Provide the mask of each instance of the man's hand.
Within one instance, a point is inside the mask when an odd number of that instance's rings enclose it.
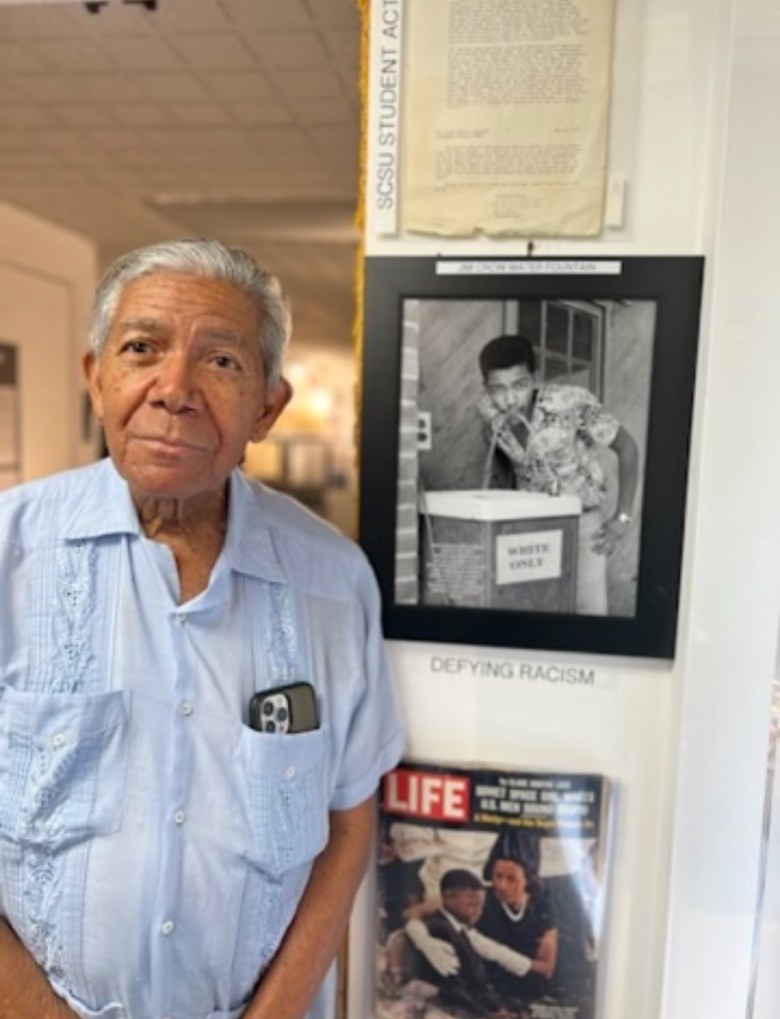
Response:
[[[79,1019],[76,1015],[52,989],[44,973],[7,923],[0,918],[0,1019]]]
[[[331,813],[331,832],[328,844],[314,863],[310,879],[295,916],[274,959],[263,976],[243,1019],[303,1019],[337,951],[348,921],[353,898],[367,865],[373,841],[375,806],[373,797],[352,809]]]
[[[421,953],[435,970],[443,977],[455,976],[460,970],[460,962],[454,947],[445,940],[432,936],[422,921],[418,920],[412,920],[406,924],[404,929],[411,942]]]
[[[630,526],[630,520],[622,519],[617,515],[604,522],[599,530],[595,533],[592,543],[593,551],[603,555],[610,555],[627,534]]]

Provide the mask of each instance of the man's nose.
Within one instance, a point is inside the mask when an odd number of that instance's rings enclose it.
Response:
[[[153,383],[148,392],[150,402],[163,407],[171,413],[180,413],[197,409],[199,404],[196,374],[196,366],[186,354],[172,353],[160,363]]]

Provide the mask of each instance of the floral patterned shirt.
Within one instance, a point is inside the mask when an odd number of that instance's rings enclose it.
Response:
[[[512,465],[515,486],[519,489],[543,492],[551,495],[570,494],[580,498],[584,510],[599,507],[606,496],[606,478],[599,458],[595,455],[596,447],[610,447],[621,425],[587,389],[578,386],[550,384],[537,388],[526,435],[522,440],[486,393],[479,402],[479,412],[490,431],[490,461],[498,450]]]

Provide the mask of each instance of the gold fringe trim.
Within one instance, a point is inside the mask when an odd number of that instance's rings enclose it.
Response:
[[[353,351],[357,369],[355,392],[355,431],[354,435],[357,476],[360,477],[360,458],[363,348],[364,324],[364,271],[367,168],[368,134],[368,98],[371,0],[355,0],[361,18],[359,80],[360,120],[358,193],[355,217],[355,223],[359,231],[354,280],[354,292],[355,308],[353,324]],[[358,510],[359,514],[359,493],[358,489]]]

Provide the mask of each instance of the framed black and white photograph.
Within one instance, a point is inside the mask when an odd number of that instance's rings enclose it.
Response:
[[[386,636],[396,638],[672,658],[674,653],[703,260],[697,257],[641,257],[585,259],[476,259],[391,257],[366,259],[361,454],[361,541],[377,572],[384,600]]]

